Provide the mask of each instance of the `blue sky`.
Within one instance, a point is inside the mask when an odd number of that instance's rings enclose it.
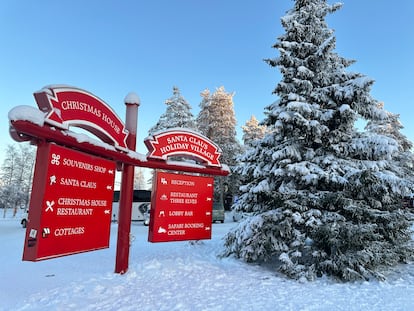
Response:
[[[271,47],[283,32],[279,19],[294,5],[292,0],[153,0],[149,1],[67,0],[58,1],[46,0],[33,1],[11,0],[0,0],[0,118],[0,130],[3,135],[0,146],[0,161],[7,144],[13,143],[8,134],[8,111],[17,105],[36,105],[32,94],[48,84],[67,84],[88,90],[108,103],[123,120],[126,112],[123,100],[128,92],[135,91],[141,99],[138,133],[138,152],[147,152],[143,142],[148,130],[165,110],[164,101],[172,95],[172,86],[178,86],[182,94],[192,106],[194,116],[199,112],[200,92],[207,88],[212,91],[223,85],[227,92],[235,92],[234,103],[240,138],[242,133],[240,127],[253,115],[262,120],[264,107],[277,99],[271,92],[280,79],[279,71],[268,66],[262,59],[278,56],[277,51]],[[401,115],[405,135],[414,141],[414,126],[412,109],[414,82],[413,76],[414,34],[414,0],[363,0],[343,0],[343,8],[328,17],[328,25],[335,30],[338,52],[341,56],[358,61],[349,69],[364,74],[376,80],[371,93],[374,98],[385,103],[385,109]]]

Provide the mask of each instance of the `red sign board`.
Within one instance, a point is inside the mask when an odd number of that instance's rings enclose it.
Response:
[[[84,90],[67,86],[49,86],[33,94],[40,109],[47,112],[45,122],[60,128],[68,129],[70,125],[74,125],[89,131],[104,141],[112,144],[119,149],[123,150],[127,150],[126,139],[128,135],[123,122],[110,107],[104,101],[92,94]]]
[[[29,210],[29,221],[27,225],[23,260],[35,261],[109,247],[109,243],[114,177],[115,177],[115,162],[49,143],[45,143],[38,146],[32,193]]]
[[[180,155],[187,156],[198,159],[206,163],[210,166],[215,166],[220,167],[219,157],[221,156],[221,151],[218,146],[206,137],[202,135],[187,129],[177,129],[173,130],[169,130],[158,133],[145,139],[145,143],[149,151],[147,158],[151,158],[167,160],[168,156]]]
[[[161,172],[157,172],[152,198],[148,241],[153,242],[161,242],[190,240],[211,239],[212,211],[214,180],[212,177],[205,177]]]

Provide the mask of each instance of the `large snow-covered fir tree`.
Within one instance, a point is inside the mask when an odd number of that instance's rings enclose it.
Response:
[[[214,141],[222,150],[222,155],[219,161],[229,166],[232,171],[237,162],[236,159],[240,154],[241,148],[236,136],[236,122],[233,99],[234,94],[226,92],[223,86],[220,86],[212,95],[209,90],[205,90],[201,93],[202,99],[200,106],[200,111],[197,117],[197,124],[199,132]],[[238,186],[238,175],[235,173],[225,179],[221,178],[216,178],[221,182],[215,182],[217,193],[223,200],[224,184],[227,183],[229,191],[234,194],[237,190]]]
[[[173,89],[173,96],[166,100],[165,103],[167,106],[166,111],[160,117],[158,121],[149,131],[149,136],[158,131],[159,131],[177,127],[186,128],[194,130],[196,129],[196,125],[193,114],[192,114],[190,105],[184,97],[182,96],[178,87],[174,86]]]
[[[400,148],[398,141],[391,137],[371,132],[359,132],[354,125],[358,119],[373,120],[387,120],[388,115],[369,94],[373,80],[359,73],[346,71],[353,61],[340,57],[334,50],[336,40],[332,29],[327,27],[326,16],[340,9],[340,4],[329,5],[326,0],[296,0],[294,6],[281,20],[285,33],[279,37],[274,47],[280,52],[278,57],[267,60],[270,66],[279,68],[283,77],[274,90],[279,100],[266,107],[264,123],[269,131],[262,140],[246,151],[242,158],[244,179],[236,209],[252,214],[226,236],[226,255],[234,255],[247,261],[269,261],[277,266],[284,274],[297,279],[328,275],[344,280],[367,279],[373,277],[382,278],[386,267],[410,260],[413,254],[410,226],[412,213],[401,207],[401,200],[411,186],[399,174],[393,158]]]

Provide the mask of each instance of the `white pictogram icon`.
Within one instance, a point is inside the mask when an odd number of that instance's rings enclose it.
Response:
[[[53,153],[52,156],[51,164],[56,165],[60,165],[60,155]]]
[[[57,183],[56,182],[56,176],[54,175],[52,176],[50,176],[50,185]]]
[[[167,180],[165,178],[161,178],[161,184],[166,185],[168,184]]]
[[[32,239],[36,238],[37,234],[37,230],[35,229],[31,229],[29,235],[29,237],[34,238]]]
[[[45,238],[50,234],[50,228],[43,228],[42,237]]]
[[[165,217],[165,211],[161,210],[163,211],[160,211],[159,216],[160,218],[161,216]]]
[[[163,194],[164,195],[161,195],[160,199],[166,201],[164,200],[168,200],[168,199],[167,195]]]
[[[166,233],[167,232],[165,228],[164,230],[164,228],[160,226],[158,230],[158,233]]]
[[[53,205],[56,203],[53,201],[46,201],[46,203],[47,207],[45,211],[47,211],[45,212],[49,211],[53,212]]]

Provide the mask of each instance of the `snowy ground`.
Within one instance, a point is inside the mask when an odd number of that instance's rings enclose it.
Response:
[[[256,265],[249,265],[232,258],[219,259],[216,255],[221,249],[222,237],[235,223],[227,221],[223,224],[213,224],[213,238],[197,244],[186,242],[176,242],[152,244],[147,242],[147,228],[141,223],[133,223],[132,228],[133,240],[130,252],[130,269],[125,275],[114,274],[117,225],[112,224],[111,244],[109,249],[70,256],[34,263],[21,261],[24,236],[24,232],[19,223],[19,219],[0,218],[0,310],[152,310],[221,310],[225,311],[262,310],[414,310],[414,264],[401,266],[392,273],[385,282],[338,283],[324,278],[313,282],[301,283],[287,279],[273,271],[268,270]]]

